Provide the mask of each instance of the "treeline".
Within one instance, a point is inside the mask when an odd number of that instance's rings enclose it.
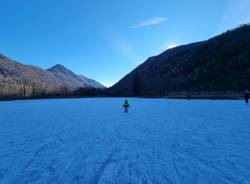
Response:
[[[55,98],[86,97],[95,97],[108,96],[108,94],[107,89],[87,88],[81,87],[77,89],[72,89],[68,87],[64,86],[62,86],[56,90],[49,92],[46,91],[44,86],[40,85],[39,84],[34,82],[30,83],[26,82],[28,83],[23,83],[19,84],[15,83],[1,83],[0,86],[0,99],[4,100],[15,99],[25,99],[46,98]]]
[[[45,88],[44,89],[41,85],[34,82],[29,83],[27,82],[22,83],[8,82],[4,82],[0,84],[0,96],[1,98],[10,97],[23,97],[40,96],[47,95]]]

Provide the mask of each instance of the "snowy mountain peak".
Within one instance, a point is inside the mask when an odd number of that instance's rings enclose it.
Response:
[[[72,86],[90,88],[106,88],[106,87],[92,79],[90,79],[82,75],[78,75],[73,72],[64,66],[60,64],[56,64],[56,65],[52,67],[47,70],[48,71],[60,80],[64,81],[66,83]]]
[[[48,69],[48,71],[53,72],[60,72],[73,74],[73,72],[69,70],[69,69],[64,66],[60,64],[57,64],[52,67]]]
[[[62,68],[66,69],[66,67],[60,64],[57,64],[52,67],[50,68]]]

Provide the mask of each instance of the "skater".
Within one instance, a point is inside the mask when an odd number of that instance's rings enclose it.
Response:
[[[130,108],[130,106],[127,99],[126,101],[125,99],[125,101],[123,105],[125,112],[126,113],[128,113],[128,108]]]
[[[249,99],[249,95],[250,97],[249,92],[250,91],[246,90],[245,93],[244,97],[246,105],[247,104],[248,106]]]

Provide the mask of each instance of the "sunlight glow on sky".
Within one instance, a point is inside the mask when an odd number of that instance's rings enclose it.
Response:
[[[148,57],[159,54],[165,50],[180,45],[203,40],[207,40],[209,38],[241,24],[250,22],[250,0],[206,0],[202,1],[192,0],[187,1],[179,0],[174,1],[166,0],[129,0],[125,1],[119,0],[52,0],[0,0],[0,20],[1,24],[0,33],[0,53],[26,64],[36,65],[45,69],[59,63],[67,67],[76,73],[81,74],[99,81],[108,86],[112,85],[148,58]]]
[[[168,45],[167,49],[171,49],[177,47],[177,45],[175,44],[171,44],[169,45]]]

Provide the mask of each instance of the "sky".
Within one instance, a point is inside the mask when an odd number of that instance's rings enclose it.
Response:
[[[209,39],[209,38],[245,23],[250,23],[250,0],[144,0],[0,0],[0,53],[5,55],[24,64],[30,64],[46,69],[56,64],[62,64],[77,74],[81,74],[94,79],[102,83],[107,86],[111,86],[136,67],[145,61],[148,57],[160,54],[165,50],[176,46]]]

